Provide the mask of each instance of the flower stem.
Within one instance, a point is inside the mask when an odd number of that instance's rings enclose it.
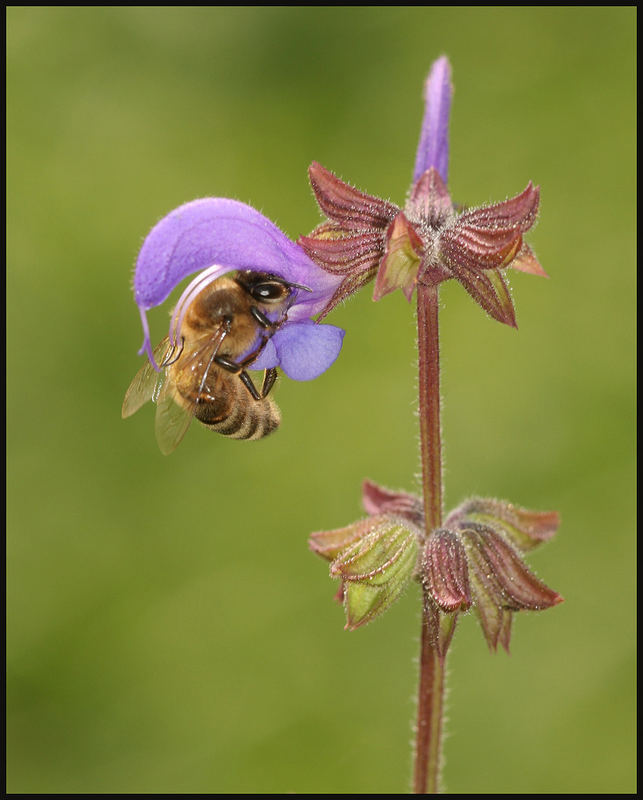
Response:
[[[417,286],[418,315],[419,406],[423,496],[427,536],[442,524],[442,477],[439,360],[438,287]],[[441,757],[441,742],[444,693],[444,670],[446,653],[438,650],[439,620],[435,608],[425,591],[423,599],[422,626],[414,775],[414,793],[438,793]]]
[[[422,483],[427,536],[432,530],[440,527],[442,519],[442,474],[441,451],[440,394],[438,306],[438,288],[418,285],[417,297],[418,305],[418,353],[419,375],[419,404],[422,474]]]

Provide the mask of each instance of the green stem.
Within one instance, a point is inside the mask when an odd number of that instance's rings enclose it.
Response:
[[[442,524],[442,472],[439,364],[438,288],[418,285],[418,353],[419,375],[419,407],[423,496],[427,536]],[[440,778],[442,725],[444,702],[444,689],[445,653],[438,652],[439,617],[431,600],[425,592],[423,599],[422,626],[414,775],[414,793],[437,793]]]

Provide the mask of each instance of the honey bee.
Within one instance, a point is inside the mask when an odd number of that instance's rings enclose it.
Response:
[[[275,368],[265,370],[261,390],[257,390],[247,369],[262,351],[270,338],[285,321],[298,289],[311,290],[273,275],[241,270],[233,277],[225,275],[213,281],[194,298],[178,317],[179,332],[172,343],[172,332],[154,349],[154,356],[161,369],[159,374],[149,362],[140,369],[127,390],[122,407],[122,418],[128,418],[150,399],[156,403],[155,434],[162,453],[169,454],[177,447],[194,417],[209,429],[231,438],[253,440],[262,438],[276,429],[281,421],[280,411],[269,393],[275,384],[277,373]]]

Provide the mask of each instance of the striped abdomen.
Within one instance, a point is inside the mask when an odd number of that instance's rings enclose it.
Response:
[[[270,395],[257,401],[252,397],[238,376],[226,373],[219,368],[213,367],[208,377],[209,386],[198,394],[198,398],[190,392],[191,397],[187,397],[181,392],[176,399],[183,405],[188,404],[193,409],[195,418],[208,428],[222,435],[236,439],[254,440],[262,438],[277,429],[281,421],[281,416],[279,408]]]
[[[197,419],[210,429],[225,436],[236,439],[254,440],[262,438],[277,429],[281,421],[281,416],[279,408],[270,396],[257,401],[250,397],[244,386],[239,383],[241,389],[245,396],[232,405],[231,414],[211,423],[202,417],[200,411],[207,411],[200,403],[197,407]]]

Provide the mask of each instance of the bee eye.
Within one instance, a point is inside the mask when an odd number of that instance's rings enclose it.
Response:
[[[257,284],[251,288],[250,291],[255,300],[266,302],[274,301],[282,299],[287,293],[287,289],[283,284],[275,282],[265,282]]]

